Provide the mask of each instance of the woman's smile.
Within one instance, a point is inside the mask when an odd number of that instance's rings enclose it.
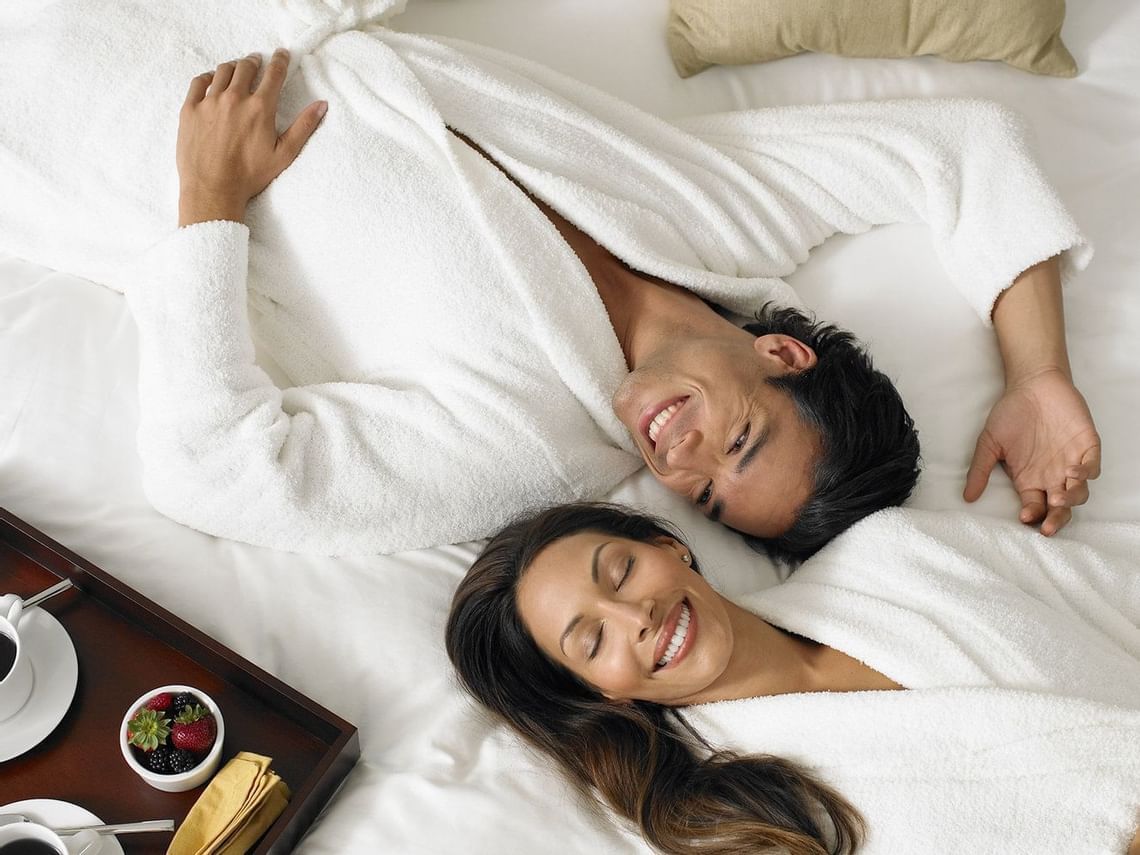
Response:
[[[695,643],[697,625],[695,612],[686,599],[678,603],[669,615],[658,640],[655,670],[660,671],[674,667],[684,659]]]

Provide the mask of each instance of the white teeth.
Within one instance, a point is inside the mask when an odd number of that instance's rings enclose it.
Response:
[[[669,419],[680,407],[682,402],[678,402],[671,405],[662,410],[652,421],[648,427],[648,434],[651,441],[655,443],[662,427],[667,423]]]
[[[665,653],[657,663],[658,667],[662,667],[670,663],[680,648],[687,634],[687,630],[690,622],[690,612],[687,604],[682,603],[680,616],[672,638]]]

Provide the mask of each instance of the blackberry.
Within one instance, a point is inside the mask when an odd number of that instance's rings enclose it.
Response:
[[[171,774],[178,774],[189,771],[198,765],[198,758],[190,751],[178,749],[171,750],[169,763]]]
[[[144,754],[142,762],[147,769],[158,774],[172,774],[172,770],[171,765],[173,749],[166,745],[160,745],[160,746]]]
[[[170,714],[173,717],[181,713],[184,707],[197,705],[202,703],[200,699],[192,693],[187,692],[183,692],[175,695],[171,703]]]

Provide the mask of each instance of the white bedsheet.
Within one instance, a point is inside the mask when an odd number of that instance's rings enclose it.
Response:
[[[315,559],[216,540],[173,523],[152,511],[141,493],[133,436],[137,420],[135,329],[121,297],[101,287],[8,257],[0,259],[0,503],[352,722],[361,730],[362,761],[302,846],[302,852],[545,852],[607,852],[644,851],[642,844],[569,802],[568,790],[508,735],[487,725],[455,688],[441,642],[446,603],[477,547],[468,544],[377,558]],[[1078,520],[1140,520],[1140,457],[1132,449],[1132,420],[1140,410],[1140,256],[1134,205],[1140,193],[1140,9],[1132,0],[1095,0],[1070,6],[1063,35],[1083,71],[1073,80],[1039,78],[995,63],[951,64],[937,59],[857,60],[807,55],[758,66],[711,70],[684,82],[675,76],[664,45],[667,0],[544,2],[524,0],[412,0],[396,28],[468,38],[539,60],[667,117],[745,107],[926,95],[985,96],[1019,109],[1036,131],[1041,162],[1098,253],[1066,293],[1070,347],[1076,381],[1088,399],[1104,439],[1103,471]],[[789,281],[823,317],[843,323],[870,342],[879,365],[896,379],[922,434],[924,473],[912,504],[929,509],[957,508],[974,438],[1001,384],[994,339],[947,281],[923,227],[891,226],[860,237],[832,239]],[[713,581],[730,595],[775,581],[775,571],[733,536],[702,520],[639,472],[615,496],[668,514],[682,525]],[[1013,518],[1018,501],[998,472],[975,512]],[[335,633],[306,619],[313,611],[335,616]],[[242,608],[218,611],[217,591]],[[916,277],[942,287],[912,289]],[[1062,536],[1082,538],[1079,522]]]

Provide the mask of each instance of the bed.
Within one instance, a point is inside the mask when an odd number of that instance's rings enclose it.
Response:
[[[134,437],[138,417],[135,330],[121,294],[13,256],[0,256],[0,504],[358,726],[362,759],[299,848],[304,852],[641,852],[645,844],[581,804],[545,765],[475,709],[457,689],[442,646],[442,627],[451,593],[480,544],[445,545],[391,556],[329,558],[295,555],[209,537],[159,516],[143,497]],[[1069,8],[1062,35],[1082,71],[1073,79],[1037,76],[994,62],[953,63],[932,57],[886,60],[808,54],[756,65],[714,68],[682,81],[672,66],[665,40],[667,0],[614,3],[603,0],[413,0],[390,24],[398,30],[463,38],[538,60],[666,118],[749,107],[921,96],[982,96],[1020,110],[1034,130],[1041,163],[1096,249],[1095,259],[1066,291],[1067,328],[1074,375],[1097,420],[1103,442],[1103,473],[1063,537],[1082,539],[1081,521],[1140,520],[1140,457],[1129,447],[1132,421],[1140,408],[1140,262],[1134,214],[1140,179],[1140,7],[1128,0],[1092,0]],[[974,439],[1001,385],[1000,361],[992,335],[951,286],[922,227],[898,225],[828,241],[789,281],[819,316],[845,325],[869,344],[879,366],[896,381],[920,430],[925,468],[910,505],[931,510],[958,509]],[[736,537],[706,521],[640,471],[610,495],[671,517],[685,531],[713,582],[730,595],[778,582],[778,570]],[[977,514],[1013,518],[1019,504],[1006,479],[996,472],[984,497],[970,508]],[[218,609],[222,592],[234,608]]]

